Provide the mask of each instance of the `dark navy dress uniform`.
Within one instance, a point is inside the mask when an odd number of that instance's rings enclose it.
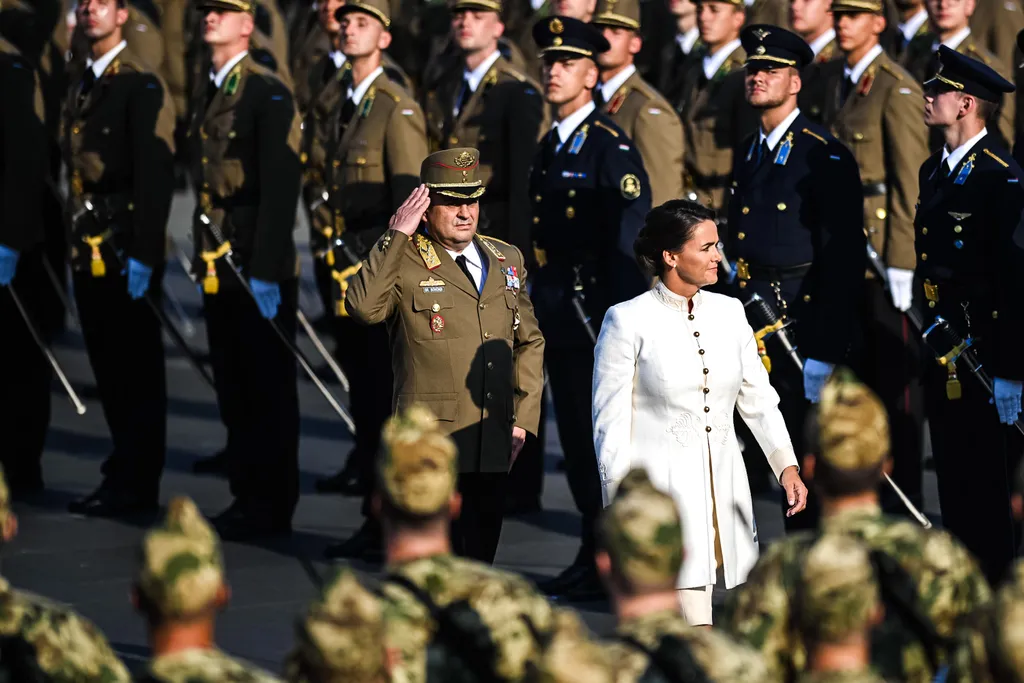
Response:
[[[915,219],[917,264],[915,275],[914,305],[929,326],[940,315],[963,337],[972,337],[977,344],[972,348],[991,379],[1024,380],[1024,357],[1019,348],[1024,333],[1024,291],[1019,277],[1024,263],[1024,234],[1021,229],[1024,202],[1023,171],[999,142],[998,131],[986,134],[969,149],[953,168],[944,167],[943,150],[930,157],[920,169],[920,199]],[[1002,425],[988,393],[962,364],[954,380],[948,369],[928,358],[925,373],[925,405],[930,427],[943,525],[975,554],[990,581],[1000,580],[1015,554],[1020,534],[1009,513],[1009,481],[1023,449],[1020,435],[1012,426]],[[973,95],[972,88],[998,78],[1007,93],[1014,87],[979,62],[942,48],[940,74],[926,89],[951,81]]]
[[[650,184],[638,151],[620,127],[594,109],[562,144],[556,128],[543,137],[533,163],[529,191],[533,202],[533,240],[535,261],[531,294],[540,327],[546,340],[545,359],[570,488],[582,517],[582,547],[577,560],[589,566],[593,556],[593,525],[601,508],[601,495],[593,439],[590,401],[594,344],[572,301],[579,294],[593,334],[598,334],[607,308],[645,292],[647,284],[633,258],[633,243],[651,206]],[[548,59],[564,56],[579,58],[582,51],[594,54],[608,49],[607,42],[594,28],[565,16],[544,19],[534,27],[534,38]]]
[[[733,196],[730,205],[726,254],[736,262],[736,295],[746,303],[756,293],[789,322],[787,332],[798,347],[801,358],[836,364],[843,362],[856,326],[858,304],[866,263],[862,188],[857,164],[850,151],[823,128],[800,112],[772,149],[761,146],[761,130],[748,137],[733,153]],[[767,340],[767,351],[772,363],[771,382],[780,395],[780,406],[798,454],[803,451],[800,441],[808,406],[801,371],[786,355],[776,337]],[[772,26],[763,39],[759,39],[756,26],[745,28],[742,39],[748,55],[747,69],[767,65],[800,67],[814,57],[808,46],[794,35]],[[814,514],[808,511],[786,520],[788,527],[815,525]]]

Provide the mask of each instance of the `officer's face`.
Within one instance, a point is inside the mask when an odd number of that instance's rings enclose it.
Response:
[[[925,124],[930,127],[944,127],[954,124],[964,112],[964,96],[957,90],[945,87],[940,84],[929,84],[924,91],[924,112]]]
[[[226,11],[213,9],[207,11],[205,16],[204,33],[204,41],[211,46],[234,44],[248,39],[254,28],[254,19],[248,12]]]
[[[698,4],[698,26],[701,40],[706,44],[713,47],[725,44],[737,38],[745,20],[745,12],[730,3],[707,0]]]
[[[633,62],[633,57],[640,51],[642,45],[641,39],[634,30],[620,27],[603,26],[601,31],[610,44],[610,49],[598,56],[598,63],[602,70],[619,69]]]
[[[837,42],[841,50],[847,54],[857,54],[871,48],[877,41],[877,37],[885,27],[885,19],[878,15],[866,12],[844,12],[836,14],[834,20]]]
[[[790,7],[790,20],[795,32],[806,38],[813,38],[827,29],[831,23],[830,0],[791,0]]]
[[[588,58],[573,58],[571,59],[546,59],[543,71],[545,95],[548,102],[557,106],[571,102],[581,97],[584,91],[592,89],[596,85],[598,78],[598,70],[596,64]]]
[[[445,247],[459,252],[468,245],[476,233],[479,216],[479,204],[476,200],[458,199],[431,192],[430,203],[424,218],[431,236]]]
[[[328,35],[337,35],[340,31],[340,24],[335,17],[336,10],[344,4],[344,0],[321,0],[318,10],[318,17],[321,26]]]
[[[340,49],[350,60],[368,56],[376,52],[386,49],[390,44],[390,35],[378,19],[360,11],[351,11],[341,17],[341,40]]]
[[[746,70],[745,84],[746,88],[746,98],[749,104],[756,109],[769,109],[781,106],[790,98],[795,96],[799,93],[801,83],[799,75],[796,69],[790,67],[776,68],[766,68],[761,65],[749,65]]]
[[[504,27],[497,12],[482,10],[462,10],[454,12],[452,20],[452,33],[455,41],[459,48],[465,52],[473,52],[486,49],[493,50],[496,43],[503,33]]]
[[[596,7],[597,0],[555,0],[554,4],[555,10],[555,14],[569,17],[589,22],[592,17]]]
[[[719,239],[716,225],[713,221],[707,220],[698,225],[690,239],[685,242],[679,252],[663,252],[664,268],[673,271],[683,282],[700,287],[716,283],[718,279],[718,266],[721,261],[721,255],[717,247]]]
[[[975,0],[926,0],[926,6],[931,24],[935,30],[944,31],[957,30],[967,26],[969,17],[974,13],[976,4]]]
[[[90,40],[97,41],[108,37],[118,28],[124,25],[128,18],[128,9],[117,7],[117,0],[82,0],[78,5],[76,16],[77,24],[83,27],[84,33]]]
[[[697,8],[695,3],[690,0],[669,0],[669,10],[674,16],[681,20],[691,20],[695,26]]]

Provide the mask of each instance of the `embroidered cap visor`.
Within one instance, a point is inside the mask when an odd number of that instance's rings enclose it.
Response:
[[[470,200],[477,200],[486,192],[482,180],[478,177],[479,161],[479,151],[473,148],[455,148],[430,154],[424,161],[421,167],[421,178],[432,193],[455,199]]]
[[[197,0],[196,7],[200,10],[213,10],[243,12],[255,14],[256,8],[255,2],[251,2],[244,0]]]
[[[385,29],[390,29],[391,22],[388,4],[379,0],[375,0],[357,1],[349,0],[335,11],[335,19],[340,22],[345,15],[352,12],[360,12],[371,15],[380,21],[384,25]]]
[[[990,102],[1000,102],[1004,94],[1014,92],[1015,88],[1014,84],[1005,79],[990,67],[982,62],[963,55],[941,44],[938,51],[938,68],[936,74],[923,84],[926,89],[939,90],[956,90]]]
[[[501,14],[503,11],[503,7],[500,1],[496,0],[456,0],[451,4],[450,8],[452,12],[456,12],[460,10],[477,10],[492,11]]]
[[[872,0],[833,0],[831,7],[832,13],[869,13],[883,15],[886,13],[882,2],[876,2]]]
[[[641,17],[639,0],[598,0],[592,24],[600,26],[608,26],[624,28],[639,31],[641,26],[640,21]]]
[[[747,55],[745,67],[773,68],[790,67],[801,69],[814,59],[814,53],[808,44],[796,34],[773,25],[752,25],[745,28],[741,34],[742,46]]]

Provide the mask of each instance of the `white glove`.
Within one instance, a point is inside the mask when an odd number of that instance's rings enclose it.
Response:
[[[812,403],[819,403],[821,390],[831,374],[834,368],[833,364],[823,362],[808,358],[805,361],[803,378],[804,384],[805,398]]]
[[[911,308],[912,302],[912,290],[914,271],[890,267],[886,269],[891,297],[895,307],[902,312],[906,312]]]
[[[1001,424],[1010,425],[1016,421],[1021,411],[1021,402],[1023,383],[1019,381],[1007,380],[996,378],[993,385],[993,400],[996,406]]]

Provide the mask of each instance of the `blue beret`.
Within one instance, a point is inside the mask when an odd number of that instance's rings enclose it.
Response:
[[[786,66],[801,69],[814,60],[814,54],[807,42],[794,33],[773,25],[760,24],[747,26],[741,33],[741,43],[748,56],[744,66],[757,65],[766,68]]]
[[[586,57],[596,60],[596,55],[608,51],[611,47],[598,28],[579,20],[564,16],[545,17],[535,23],[532,29],[532,35],[541,56]]]
[[[924,83],[925,87],[932,87],[956,90],[991,102],[999,102],[1003,94],[1013,92],[1016,87],[984,63],[961,54],[941,44],[937,53],[938,61],[938,68],[934,76]]]

